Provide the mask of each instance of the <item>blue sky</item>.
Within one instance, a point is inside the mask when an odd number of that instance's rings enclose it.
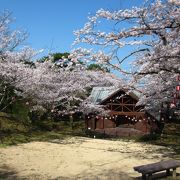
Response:
[[[88,13],[94,14],[98,9],[102,8],[110,10],[115,10],[129,8],[133,6],[140,5],[141,0],[50,0],[0,0],[0,11],[7,10],[11,11],[13,13],[12,16],[16,18],[16,19],[13,25],[14,28],[23,29],[27,31],[29,35],[28,39],[26,40],[26,44],[36,49],[45,49],[45,53],[46,55],[49,51],[54,52],[69,52],[74,39],[73,31],[83,27],[84,24],[87,20]]]

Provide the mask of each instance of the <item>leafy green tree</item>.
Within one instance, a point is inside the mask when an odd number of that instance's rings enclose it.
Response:
[[[95,64],[91,64],[87,66],[87,70],[93,70],[97,71],[110,72],[110,69],[106,67],[101,66],[103,65]]]
[[[64,59],[68,59],[69,53],[67,52],[62,53],[56,52],[58,53],[53,53],[51,54],[50,52],[49,56],[45,56],[38,60],[40,62],[50,61],[49,60],[51,56],[51,58],[53,63],[54,63],[60,60]]]

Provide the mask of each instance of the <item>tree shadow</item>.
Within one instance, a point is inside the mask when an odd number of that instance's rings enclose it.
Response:
[[[154,174],[153,174],[151,178],[151,180],[171,180],[174,178],[172,177],[172,173],[171,171],[169,175],[166,174],[166,172],[159,172]],[[176,178],[173,179],[176,179],[180,179],[180,173],[176,173]],[[137,180],[142,180],[142,176],[140,176],[138,177],[134,178]]]
[[[106,169],[99,171],[97,169],[94,171],[93,172],[91,168],[90,170],[88,170],[81,172],[82,173],[76,175],[72,177],[63,177],[61,176],[56,178],[55,180],[74,180],[78,179],[89,180],[99,180],[103,179],[110,180],[108,179],[119,180],[133,180],[137,178],[132,177],[126,173],[124,172],[118,171],[114,169]]]
[[[29,179],[34,180],[41,180],[46,178],[40,174],[31,174],[27,176],[20,176],[19,177],[18,172],[6,165],[2,165],[4,166],[0,166],[0,180],[31,180]],[[47,177],[45,177],[49,180],[52,178]]]
[[[0,167],[0,180],[2,179],[5,180],[14,180],[19,179],[17,173],[14,169],[12,169],[9,167],[5,165],[1,166]]]
[[[142,180],[142,178],[141,174],[140,174],[135,177],[134,174],[128,173],[129,172],[124,172],[116,168],[108,169],[110,168],[98,169],[100,168],[93,166],[95,167],[91,167],[87,170],[83,171],[80,173],[71,177],[68,177],[60,176],[54,179],[57,180],[74,180],[78,179],[87,180],[102,180],[100,179],[108,180],[112,179],[113,180]],[[151,178],[153,180],[168,180],[173,179],[172,176],[172,172],[171,170],[169,175],[166,174],[166,171],[161,171],[163,172],[154,173]],[[174,179],[180,179],[180,173],[176,173],[176,178]]]
[[[58,144],[64,145],[75,144],[79,145],[84,143],[86,140],[86,139],[78,137],[75,136],[75,137],[72,138],[72,137],[61,139],[56,139],[58,138],[51,140],[50,140],[47,142]]]

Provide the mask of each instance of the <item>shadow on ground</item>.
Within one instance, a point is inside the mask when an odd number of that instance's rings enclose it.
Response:
[[[160,173],[153,174],[151,178],[153,180],[173,180],[171,179],[176,180],[180,180],[180,174],[178,173],[176,174],[176,178],[174,178],[172,177],[172,173],[171,171],[170,175],[168,175],[167,177],[166,172],[158,172]],[[133,179],[139,180],[143,178],[140,177],[138,177],[136,178]]]
[[[75,179],[84,180],[102,180],[100,179],[107,180],[111,179],[114,180],[142,180],[142,178],[141,176],[137,177],[132,177],[127,174],[128,173],[113,171],[115,170],[108,170],[106,171],[102,171],[102,173],[92,173],[94,174],[87,172],[89,171],[82,172],[84,173],[79,174],[76,176],[70,178],[68,177],[63,177],[61,176],[57,178],[54,179],[56,180],[77,180]],[[154,174],[152,177],[152,180],[172,180],[172,174],[169,175],[171,176],[167,176],[165,172],[161,172],[161,173]],[[177,178],[175,178],[176,180],[180,179],[180,174],[177,174]]]
[[[82,172],[81,173],[71,177],[63,177],[61,176],[56,178],[55,180],[77,180],[75,179],[84,180],[102,180],[100,179],[107,180],[131,180],[138,179],[132,177],[126,173],[119,171],[116,169],[105,169],[100,171],[97,169],[96,168],[93,172],[92,169],[89,169],[91,170],[87,170]]]
[[[116,180],[140,180],[142,179],[141,176],[137,177],[132,177],[126,173],[125,172],[121,172],[113,169],[111,170],[104,169],[103,171],[99,172],[98,170],[92,173],[93,172],[88,171],[84,171],[81,173],[77,175],[70,177],[63,177],[61,176],[54,179],[49,178],[47,177],[48,180],[74,180],[78,179],[85,180],[100,180],[102,179],[107,180],[111,179]],[[40,175],[33,174],[28,176],[29,177],[18,177],[18,175],[16,171],[7,166],[3,165],[4,166],[0,166],[0,180],[40,180],[46,178]],[[171,172],[170,176],[166,176],[166,174],[165,172],[161,172],[161,173],[154,174],[152,177],[153,180],[171,180],[172,178],[172,174]],[[175,179],[180,179],[180,175],[178,172],[177,174],[177,178]]]
[[[114,169],[108,170],[110,169],[105,169],[100,172],[98,172],[98,170],[93,172],[93,173],[87,170],[88,171],[83,171],[83,172],[77,175],[70,178],[68,177],[63,177],[61,176],[57,178],[54,179],[57,180],[77,180],[75,179],[84,180],[102,180],[100,179],[107,180],[111,180],[109,179],[116,180],[142,180],[142,178],[140,174],[138,177],[133,177],[127,173],[123,172]],[[153,180],[171,180],[172,178],[172,171],[168,177],[166,174],[166,172],[161,172],[159,173],[153,174],[152,179]],[[180,175],[178,172],[177,174],[177,178],[175,179],[180,179]]]
[[[18,179],[17,172],[14,170],[5,165],[1,166],[0,167],[0,180],[11,180]]]
[[[5,165],[1,166],[0,167],[0,180],[41,180],[45,179],[44,177],[38,174],[32,174],[28,176],[22,177],[18,176],[18,173],[13,169]],[[50,180],[50,178],[46,178],[49,180]]]

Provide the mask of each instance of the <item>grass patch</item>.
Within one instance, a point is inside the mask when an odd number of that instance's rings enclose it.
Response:
[[[161,146],[170,147],[175,153],[172,158],[180,159],[180,136],[175,134],[168,135],[152,134],[153,135],[149,134],[151,135],[146,135],[138,138],[134,140],[137,142],[140,142],[145,143],[157,145]]]
[[[25,133],[13,133],[9,135],[7,135],[2,138],[1,139],[0,147],[4,147],[12,145],[18,145],[16,144],[26,143],[34,141],[43,141],[43,142],[52,140],[53,139],[58,139],[62,140],[70,136],[65,134],[56,132],[40,131],[35,131],[37,132]]]
[[[159,140],[160,136],[160,134],[146,134],[148,135],[141,136],[136,138],[135,140],[138,142],[150,142]]]
[[[39,121],[37,124],[33,125],[29,123],[30,124],[24,124],[23,122],[13,118],[9,115],[4,113],[0,115],[0,147],[4,147],[12,145],[16,145],[22,143],[27,143],[33,141],[49,141],[53,139],[58,139],[62,140],[68,137],[73,136],[84,136],[84,129],[83,131],[84,126],[84,122],[74,122],[74,124],[73,129],[68,123],[64,121],[54,122],[50,120]]]

